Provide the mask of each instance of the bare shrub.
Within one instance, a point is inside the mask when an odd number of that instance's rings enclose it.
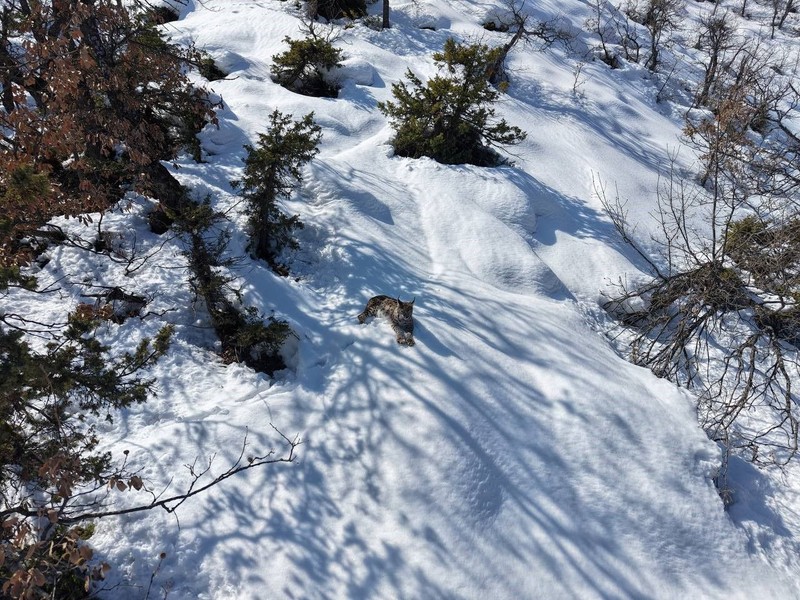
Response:
[[[711,438],[756,462],[785,464],[798,449],[797,393],[793,385],[800,375],[800,254],[800,208],[793,198],[797,180],[796,147],[782,120],[798,96],[779,74],[780,69],[761,68],[766,57],[757,44],[737,48],[736,59],[721,70],[707,97],[712,110],[689,112],[684,134],[698,157],[700,187],[684,180],[673,163],[667,178],[659,184],[657,221],[660,233],[651,241],[657,252],[647,251],[634,240],[621,201],[608,202],[601,185],[596,187],[617,229],[647,263],[652,278],[641,285],[621,285],[620,292],[605,307],[628,327],[622,334],[629,345],[631,359],[661,376],[698,391],[698,418]]]
[[[644,65],[652,71],[656,71],[659,65],[662,48],[670,43],[673,33],[681,26],[681,20],[684,10],[684,0],[630,0],[625,9],[627,15],[635,21],[643,25],[647,29],[649,36],[649,55]]]

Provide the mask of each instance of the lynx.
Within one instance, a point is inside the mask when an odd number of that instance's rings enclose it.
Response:
[[[367,318],[380,315],[388,318],[396,335],[397,342],[402,345],[413,346],[415,342],[413,336],[413,320],[412,315],[414,300],[406,302],[384,295],[378,295],[369,300],[364,311],[358,315],[358,319],[361,324],[365,323]]]

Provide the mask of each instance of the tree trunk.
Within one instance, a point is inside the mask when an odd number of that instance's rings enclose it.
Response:
[[[718,56],[719,50],[715,48],[712,51],[708,68],[706,70],[702,89],[698,99],[698,104],[706,106],[708,104],[711,87],[716,79],[718,66]]]
[[[659,39],[654,32],[651,37],[650,55],[644,66],[650,71],[655,72],[658,64],[659,54]]]
[[[523,23],[519,24],[518,29],[510,41],[503,46],[495,61],[487,68],[486,76],[489,82],[493,85],[499,84],[503,79],[504,70],[503,65],[510,51],[527,32]]]
[[[778,23],[778,28],[780,29],[783,27],[784,23],[792,9],[794,4],[794,0],[787,0],[784,10]]]
[[[189,200],[185,189],[172,175],[160,161],[155,161],[149,165],[143,167],[138,183],[143,186],[143,193],[155,198],[168,209],[179,214],[185,209]]]

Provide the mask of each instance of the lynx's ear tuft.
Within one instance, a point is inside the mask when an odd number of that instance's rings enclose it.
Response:
[[[411,304],[413,305],[415,301],[415,296],[410,303]]]

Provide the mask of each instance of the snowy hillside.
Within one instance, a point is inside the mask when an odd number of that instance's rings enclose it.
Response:
[[[230,268],[247,304],[287,320],[298,337],[287,351],[289,368],[272,379],[218,358],[204,308],[193,299],[181,243],[150,234],[144,217],[153,201],[137,196],[130,208],[104,217],[106,229],[160,253],[128,278],[118,265],[68,246],[52,251],[46,277],[81,274],[97,285],[118,285],[153,296],[149,309],[177,327],[172,349],[153,369],[160,393],[147,403],[129,409],[102,430],[106,447],[116,454],[125,449],[155,489],[181,489],[190,478],[183,465],[215,455],[211,472],[221,472],[237,459],[246,433],[249,454],[283,445],[272,426],[303,441],[295,463],[250,470],[185,503],[174,516],[161,511],[100,521],[91,542],[111,566],[105,598],[144,598],[190,599],[361,598],[800,598],[800,517],[795,513],[800,472],[793,463],[782,476],[735,461],[731,477],[738,501],[726,512],[713,482],[721,453],[698,426],[691,394],[624,360],[606,339],[599,301],[619,277],[638,277],[642,264],[620,240],[595,193],[596,181],[618,190],[645,240],[657,184],[672,153],[689,170],[694,156],[681,143],[680,81],[668,84],[676,102],[655,102],[662,82],[637,65],[613,71],[586,54],[596,43],[584,27],[592,6],[580,0],[542,0],[531,9],[536,18],[557,21],[576,36],[570,48],[520,49],[509,56],[510,85],[497,113],[529,134],[510,151],[513,164],[493,169],[393,156],[389,123],[376,107],[410,68],[423,79],[436,73],[432,55],[450,38],[501,45],[508,35],[481,27],[503,2],[393,0],[389,31],[337,24],[345,57],[338,99],[313,98],[291,93],[270,80],[272,56],[286,49],[283,37],[300,37],[300,8],[273,0],[189,0],[178,21],[165,26],[173,42],[197,44],[230,75],[208,86],[225,101],[217,126],[202,131],[203,164],[184,157],[171,171],[198,199],[207,198],[230,218],[230,256],[247,257],[243,203],[228,182],[242,175],[243,144],[252,143],[275,108],[298,117],[313,111],[323,135],[319,154],[306,168],[304,185],[285,206],[307,225],[299,233],[300,249],[288,257],[293,276],[282,278],[248,257]],[[359,326],[356,316],[377,293],[415,300],[415,347],[401,347],[381,318]],[[160,322],[132,320],[103,332],[108,341],[123,342],[154,334]],[[61,307],[45,296],[25,310],[56,313]],[[690,19],[710,8],[691,2]]]

